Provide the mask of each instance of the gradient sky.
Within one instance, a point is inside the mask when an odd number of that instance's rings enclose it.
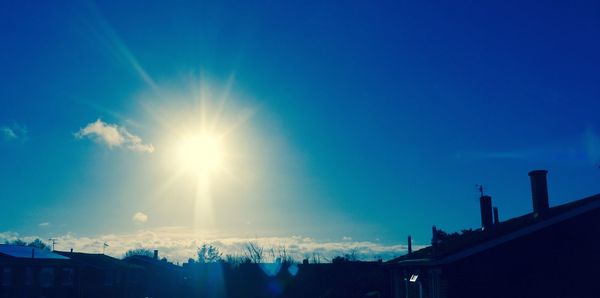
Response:
[[[195,229],[199,237],[308,237],[330,242],[354,240],[390,245],[403,243],[410,233],[418,244],[428,244],[432,224],[449,231],[480,226],[476,184],[484,184],[503,220],[531,211],[528,170],[548,169],[551,206],[598,193],[600,177],[600,4],[596,1],[531,2],[525,1],[373,2],[365,1],[264,2],[120,1],[91,2],[83,1],[1,1],[0,6],[0,203],[0,231],[47,238],[63,235],[94,237],[176,227],[194,229],[200,216],[194,206],[199,188],[193,175],[175,174],[172,145],[179,135],[195,130],[195,122],[218,117],[218,133],[233,127],[226,150],[236,157],[230,160],[229,174],[211,178],[209,211],[201,216],[210,222],[210,229]],[[98,122],[130,137],[110,147],[95,134],[82,135],[82,128]]]

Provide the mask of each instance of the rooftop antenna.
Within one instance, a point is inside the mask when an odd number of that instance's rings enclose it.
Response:
[[[105,254],[105,251],[106,247],[109,247],[109,244],[105,242],[103,244],[103,250],[102,254]]]
[[[483,185],[481,184],[476,184],[475,186],[477,190],[480,194],[481,197],[485,196],[484,195],[484,191],[485,189]]]
[[[52,245],[52,251],[55,251],[55,245],[57,242],[55,238],[50,238],[47,240],[51,241]]]

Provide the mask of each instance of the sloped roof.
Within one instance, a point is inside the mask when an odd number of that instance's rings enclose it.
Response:
[[[57,251],[56,253],[70,258],[76,261],[99,269],[103,269],[115,267],[139,267],[127,263],[122,260],[103,254],[92,253],[72,252]]]
[[[33,251],[33,259],[61,259],[65,260],[69,259],[69,258],[59,254],[52,252],[48,250],[37,248],[29,246],[13,245],[5,244],[0,244],[0,253],[7,256],[17,258],[23,258],[32,259],[32,249]]]
[[[387,262],[389,264],[425,264],[441,264],[451,262],[487,249],[528,234],[587,212],[593,210],[600,208],[600,193],[586,198],[550,208],[541,216],[534,213],[530,213],[501,222],[488,231],[484,231],[480,229],[467,233],[451,237],[439,242],[436,247],[429,246],[409,254],[398,257]]]

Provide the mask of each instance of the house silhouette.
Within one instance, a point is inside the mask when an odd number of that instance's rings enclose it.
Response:
[[[549,207],[546,177],[547,170],[530,171],[533,209],[531,213],[500,222],[495,208],[495,221],[491,221],[491,197],[482,196],[481,203],[482,228],[440,238],[439,230],[433,228],[432,245],[389,261],[385,264],[390,272],[392,283],[391,287],[392,297],[417,297],[440,298],[467,297],[600,297],[600,284],[596,281],[600,275],[600,195],[596,195],[554,207]]]

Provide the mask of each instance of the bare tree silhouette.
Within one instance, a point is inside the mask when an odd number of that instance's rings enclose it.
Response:
[[[27,246],[27,242],[24,241],[20,239],[16,239],[16,240],[9,241],[7,240],[6,239],[5,244],[9,245],[26,246]]]
[[[264,248],[257,243],[251,241],[246,244],[244,254],[247,259],[252,263],[259,263],[263,262],[264,258]]]
[[[153,251],[149,249],[145,248],[137,248],[135,249],[131,249],[126,252],[124,256],[124,258],[129,258],[135,256],[143,256],[152,258],[154,255]]]
[[[213,263],[218,262],[222,260],[222,255],[218,249],[218,248],[209,244],[204,244],[198,249],[197,256],[197,262],[200,263]]]
[[[31,242],[27,244],[27,246],[33,247],[45,250],[50,250],[51,247],[41,240],[37,238]]]

